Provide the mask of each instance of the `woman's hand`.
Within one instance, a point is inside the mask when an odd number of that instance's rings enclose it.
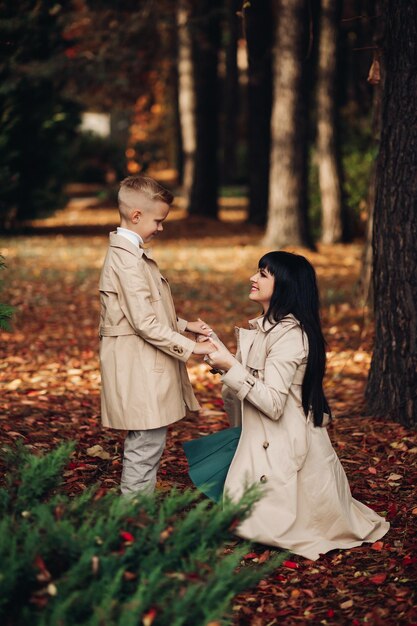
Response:
[[[193,333],[196,335],[203,335],[208,337],[212,331],[211,327],[209,325],[199,318],[198,317],[198,321],[188,322],[185,330]]]
[[[235,358],[231,352],[222,344],[218,342],[213,339],[209,342],[214,346],[215,351],[208,353],[209,355],[205,360],[209,365],[215,369],[225,372],[229,370],[233,366],[235,362]]]

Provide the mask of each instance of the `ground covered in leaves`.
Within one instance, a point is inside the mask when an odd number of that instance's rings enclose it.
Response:
[[[346,551],[329,553],[315,562],[291,556],[273,577],[261,582],[258,587],[236,598],[233,608],[235,625],[272,626],[276,624],[417,625],[416,589],[417,577],[417,499],[415,493],[417,454],[417,435],[393,422],[378,421],[367,416],[363,398],[372,345],[372,324],[366,310],[359,307],[355,286],[360,269],[361,244],[345,246],[319,246],[318,252],[302,251],[317,268],[322,296],[324,333],[328,342],[328,369],[325,387],[336,418],[328,431],[349,477],[353,495],[390,519],[391,531],[380,542]],[[100,430],[98,346],[98,276],[107,245],[106,234],[116,223],[115,210],[100,210],[87,202],[75,201],[55,218],[37,223],[33,231],[21,236],[0,239],[0,250],[7,262],[1,300],[16,307],[12,333],[1,335],[0,383],[2,388],[0,414],[1,444],[12,444],[19,439],[36,451],[49,450],[63,440],[77,440],[77,450],[65,475],[66,489],[75,494],[96,481],[104,492],[119,485],[123,433]],[[240,212],[224,209],[225,221],[220,224],[197,218],[184,220],[180,211],[174,211],[161,238],[152,246],[162,271],[170,281],[179,314],[187,319],[204,318],[233,350],[235,325],[243,325],[258,312],[248,300],[248,281],[265,249],[259,245],[260,231],[239,223]],[[189,365],[189,372],[202,408],[199,415],[192,415],[171,427],[167,447],[162,459],[158,488],[167,489],[174,485],[190,486],[181,442],[228,425],[220,397],[219,376],[213,376],[202,362],[194,359]],[[257,545],[246,557],[247,564],[267,560],[271,551]]]

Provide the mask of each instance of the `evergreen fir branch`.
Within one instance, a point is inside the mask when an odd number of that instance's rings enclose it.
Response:
[[[14,307],[1,303],[0,304],[0,330],[6,331],[10,331],[11,327],[10,322],[14,312]]]
[[[154,626],[201,626],[221,619],[224,625],[231,623],[228,615],[233,597],[244,589],[254,585],[279,565],[285,555],[274,556],[262,566],[248,565],[242,558],[250,549],[249,544],[242,542],[230,551],[230,528],[244,519],[259,496],[258,488],[250,488],[238,504],[226,500],[223,507],[202,499],[197,492],[172,490],[169,494],[142,495],[129,499],[110,493],[98,500],[94,500],[94,488],[72,498],[55,492],[73,447],[66,443],[43,457],[34,457],[21,445],[7,456],[10,468],[18,468],[18,475],[7,481],[10,493],[0,490],[0,502],[4,514],[0,524],[0,578],[2,589],[0,601],[0,619],[14,626],[104,626],[138,626],[149,611],[155,611]]]
[[[14,311],[14,307],[0,302],[0,330],[7,331],[11,331],[10,321],[13,315]],[[4,256],[0,255],[0,271],[6,268]],[[0,281],[0,287],[2,282]]]
[[[36,456],[32,454],[27,454],[25,460],[16,494],[16,507],[19,511],[30,507],[41,498],[46,496],[63,481],[63,470],[68,461],[70,455],[75,448],[75,444],[71,442],[67,442],[62,444],[57,448],[45,456]]]

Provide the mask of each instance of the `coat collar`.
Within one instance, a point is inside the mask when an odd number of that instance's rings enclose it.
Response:
[[[140,247],[135,246],[132,242],[125,237],[118,235],[116,231],[109,233],[110,242],[110,246],[119,248],[123,249],[140,258],[145,255],[148,259],[152,259],[152,254],[151,249],[147,249]]]
[[[263,316],[249,320],[249,329],[235,327],[235,331],[237,338],[238,346],[240,350],[242,364],[256,370],[261,369],[264,367],[266,353],[262,351],[254,353],[250,353],[251,348],[256,337],[259,331],[265,335],[272,329],[277,328],[279,332],[284,332],[295,325],[299,325],[298,321],[292,314],[288,314],[279,324],[269,322],[268,320],[265,320],[265,327],[263,324]]]
[[[256,318],[251,319],[248,323],[250,329],[255,330],[259,330],[265,333],[278,325],[274,322],[272,322],[267,319],[266,318],[264,322],[264,315]],[[280,323],[284,323],[299,324],[298,320],[291,314],[287,314]]]

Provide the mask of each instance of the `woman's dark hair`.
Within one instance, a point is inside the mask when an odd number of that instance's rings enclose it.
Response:
[[[270,301],[269,307],[265,314],[265,318],[272,323],[279,323],[287,314],[292,314],[299,322],[307,336],[309,345],[307,365],[302,386],[302,404],[305,415],[312,411],[315,427],[323,424],[323,413],[328,413],[331,417],[331,412],[323,391],[323,381],[326,362],[325,341],[322,333],[319,312],[319,296],[315,272],[313,267],[303,256],[283,251],[274,251],[266,254],[259,260],[259,269],[265,269],[275,278],[273,294]]]

